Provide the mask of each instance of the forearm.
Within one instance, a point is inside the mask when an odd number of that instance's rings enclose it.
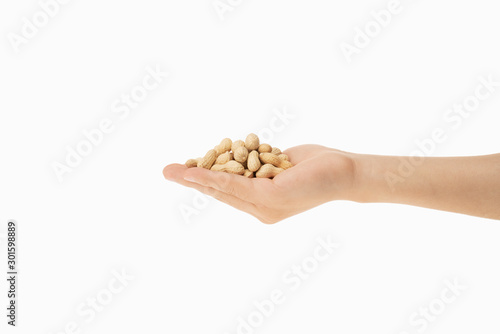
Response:
[[[355,155],[354,159],[356,168],[354,185],[355,191],[355,200],[361,202],[378,202],[399,203],[496,219],[500,219],[500,154],[486,156],[466,157],[435,157],[418,158],[366,155]]]

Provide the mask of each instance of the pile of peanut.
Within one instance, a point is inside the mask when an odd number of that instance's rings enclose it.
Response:
[[[208,151],[203,158],[190,159],[184,164],[188,167],[198,167],[218,171],[241,175],[250,178],[254,177],[263,178],[272,178],[287,169],[293,166],[288,160],[288,156],[284,154],[277,147],[272,147],[268,144],[261,144],[257,135],[252,133],[247,136],[245,141],[239,140],[233,142],[228,138],[223,139],[219,145]]]

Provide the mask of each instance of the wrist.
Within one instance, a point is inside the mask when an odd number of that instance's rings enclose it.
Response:
[[[384,168],[381,161],[382,157],[380,156],[360,154],[352,154],[353,165],[354,167],[352,193],[350,200],[361,203],[378,202],[385,191],[384,182]]]
[[[366,185],[368,170],[366,158],[363,154],[356,154],[354,153],[350,155],[353,162],[353,178],[351,195],[349,200],[362,203],[367,202],[366,197]]]
[[[369,189],[371,169],[369,156],[365,155],[341,151],[333,149],[325,156],[327,157],[326,164],[334,167],[332,177],[328,182],[332,185],[329,188],[330,196],[329,201],[334,200],[345,200],[357,202],[368,202],[370,197],[369,194]]]

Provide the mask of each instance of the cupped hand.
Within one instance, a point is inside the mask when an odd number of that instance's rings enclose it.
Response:
[[[216,172],[201,168],[188,168],[184,165],[178,164],[172,164],[165,167],[163,173],[166,179],[198,190],[238,209],[249,213],[264,223],[271,224],[330,201],[340,199],[349,199],[353,189],[355,164],[351,154],[318,145],[302,145],[288,149],[284,152],[294,166],[277,175],[274,179],[252,178],[221,172]]]

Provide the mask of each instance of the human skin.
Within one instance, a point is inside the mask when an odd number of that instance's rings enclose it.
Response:
[[[294,167],[286,170],[273,179],[251,178],[199,168],[189,168],[180,164],[172,164],[165,167],[163,173],[166,179],[198,190],[238,209],[247,212],[263,222],[269,224],[274,223],[327,202],[338,200],[347,200],[362,203],[397,203],[453,212],[500,220],[500,154],[469,157],[425,157],[418,160],[408,157],[355,154],[317,145],[301,145],[285,151]]]

